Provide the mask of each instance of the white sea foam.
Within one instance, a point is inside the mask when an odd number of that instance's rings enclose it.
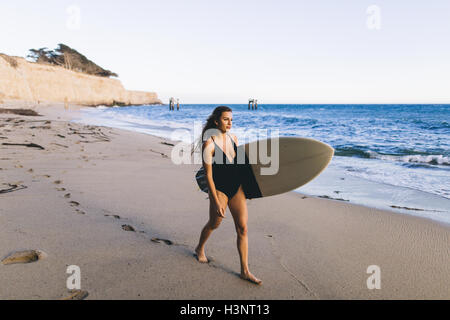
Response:
[[[332,163],[335,168],[350,175],[371,181],[394,186],[404,187],[431,193],[450,199],[450,194],[445,191],[446,187],[446,181],[450,181],[450,170],[431,170],[427,168],[410,168],[400,167],[401,163],[383,160],[375,160],[360,158],[354,158],[334,156]]]
[[[409,163],[420,163],[431,164],[446,165],[450,165],[450,158],[442,155],[387,155],[383,155],[373,151],[368,151],[370,158],[377,159],[393,161],[399,161]]]

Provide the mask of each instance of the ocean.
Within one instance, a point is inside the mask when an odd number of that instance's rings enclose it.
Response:
[[[233,111],[233,125],[230,132],[235,133],[241,143],[264,137],[265,133],[276,129],[281,136],[294,136],[311,138],[327,143],[335,149],[335,155],[327,169],[313,181],[295,190],[304,194],[332,199],[424,217],[450,224],[450,105],[427,105],[421,104],[409,105],[358,105],[354,104],[324,105],[260,104],[257,110],[248,110],[248,104],[227,104]],[[218,104],[182,104],[179,110],[169,111],[168,106],[99,107],[82,109],[81,118],[74,121],[88,124],[108,126],[141,132],[172,139],[191,142],[194,133]]]

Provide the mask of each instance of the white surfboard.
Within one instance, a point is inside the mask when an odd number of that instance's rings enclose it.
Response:
[[[246,183],[243,187],[247,198],[252,198],[265,197],[279,194],[293,190],[309,182],[319,175],[327,166],[333,157],[334,149],[325,143],[312,139],[307,138],[289,137],[280,137],[255,141],[238,147],[238,156],[243,150],[249,161],[247,177],[245,179]],[[266,161],[273,155],[272,147],[279,150],[278,169],[275,174],[269,174],[275,170],[274,161],[272,158],[272,163],[264,164],[264,157],[260,157],[259,149],[263,148],[262,154],[268,154]],[[271,141],[276,138],[278,141]]]

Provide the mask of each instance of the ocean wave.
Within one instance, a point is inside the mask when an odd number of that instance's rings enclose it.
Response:
[[[363,147],[337,147],[335,150],[335,156],[352,157],[356,157],[370,159],[377,159],[382,160],[395,161],[407,163],[412,163],[432,165],[439,165],[450,166],[450,157],[438,154],[406,154],[402,155],[386,154],[379,153],[371,150],[367,150]]]
[[[450,128],[450,124],[446,121],[440,121],[436,119],[432,119],[428,120],[424,119],[413,119],[409,121],[414,125],[417,125],[419,128],[427,130],[431,130],[448,129]]]
[[[389,155],[385,155],[379,154],[375,152],[371,152],[371,158],[374,158],[384,160],[399,161],[407,163],[421,163],[435,165],[450,165],[450,158],[442,155],[405,155],[401,156]]]
[[[365,150],[362,149],[365,147],[335,147],[335,156],[352,157],[369,158],[371,157],[369,152]]]
[[[450,124],[448,122],[444,121],[443,122],[435,124],[431,124],[427,126],[421,126],[421,128],[429,130],[435,130],[446,129],[450,129]]]
[[[287,125],[285,124],[291,125],[296,124],[294,125],[304,126],[313,125],[318,123],[318,120],[307,116],[301,116],[293,115],[289,113],[282,113],[266,112],[262,115],[258,115],[258,119],[264,122],[271,121],[278,125]]]

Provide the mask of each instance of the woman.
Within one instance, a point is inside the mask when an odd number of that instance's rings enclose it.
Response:
[[[236,136],[227,134],[232,125],[232,111],[229,107],[223,106],[218,106],[209,117],[206,124],[203,129],[199,144],[206,139],[202,146],[203,164],[205,170],[208,188],[210,202],[209,215],[209,220],[201,231],[200,240],[195,250],[198,261],[204,263],[208,262],[204,249],[206,241],[214,229],[218,228],[225,214],[227,204],[233,217],[237,234],[237,247],[240,255],[241,271],[240,277],[253,283],[260,284],[263,282],[250,273],[248,266],[248,242],[247,229],[248,213],[246,199],[241,182],[243,175],[240,174],[241,167],[237,163],[237,146],[238,142]]]

